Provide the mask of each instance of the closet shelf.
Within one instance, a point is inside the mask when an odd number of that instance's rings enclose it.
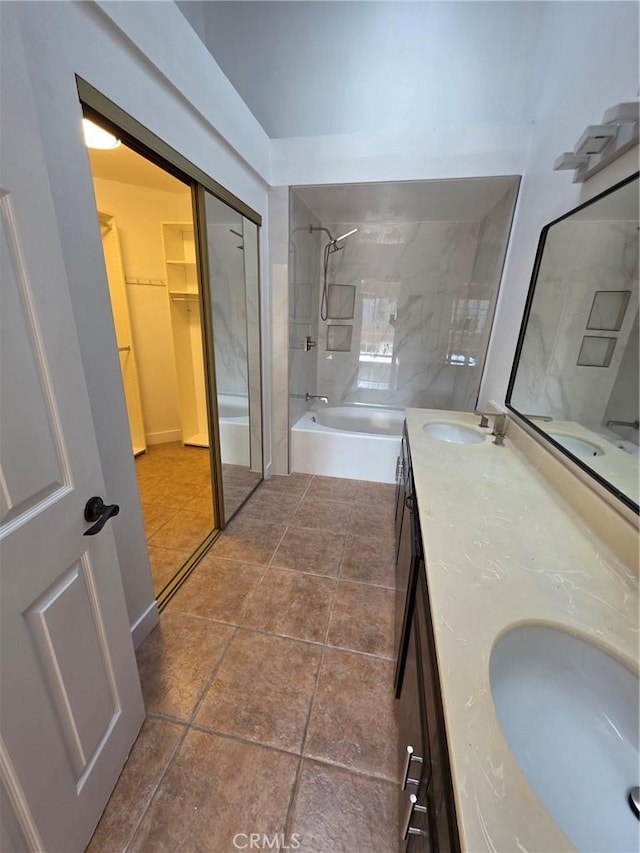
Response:
[[[169,292],[170,298],[174,301],[178,301],[199,302],[199,294],[189,291],[182,291],[170,290]]]

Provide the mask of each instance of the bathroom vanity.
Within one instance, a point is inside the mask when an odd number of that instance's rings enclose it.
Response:
[[[601,499],[513,419],[508,421],[504,446],[495,446],[490,428],[481,429],[476,414],[410,409],[406,413],[406,468],[397,493],[404,503],[399,530],[407,520],[406,501],[415,506],[419,539],[412,604],[410,582],[403,610],[407,638],[403,677],[398,681],[400,709],[401,821],[407,850],[511,851],[515,850],[638,849],[640,823],[627,804],[627,790],[637,784],[638,668],[638,607],[637,524]],[[536,665],[522,657],[524,692],[542,705],[530,724],[531,757],[523,759],[499,695],[503,650],[522,628],[542,629],[548,652],[540,654],[554,684],[530,687]],[[614,766],[593,764],[586,773],[580,761],[570,758],[590,750],[589,720],[574,719],[571,730],[562,730],[565,698],[552,693],[569,683],[559,670],[565,640],[576,643],[589,684],[578,684],[581,705],[589,714],[614,716],[624,748],[619,756],[605,746]],[[445,422],[457,428],[474,443],[450,443],[425,430],[425,425]],[[585,521],[590,512],[599,516],[611,540],[600,538]],[[616,823],[598,839],[602,818],[597,801]],[[613,708],[596,707],[599,695],[620,692]],[[569,758],[551,740],[553,727],[561,729]],[[604,669],[589,662],[603,651]],[[610,684],[607,660],[613,666]]]
[[[400,803],[403,849],[409,851],[439,851],[459,850],[446,740],[422,546],[422,541],[407,432],[405,427],[397,469],[396,518],[397,555],[396,562],[396,656],[395,689],[399,704],[401,779]]]
[[[404,848],[417,851],[599,851],[640,850],[640,757],[638,485],[639,372],[638,361],[638,177],[637,173],[543,228],[506,398],[510,415],[483,427],[477,414],[407,408],[403,452],[397,477],[397,592],[398,610],[396,690],[400,703],[401,818]]]

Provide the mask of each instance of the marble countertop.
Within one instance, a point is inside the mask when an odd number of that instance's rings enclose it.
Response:
[[[562,851],[575,849],[542,805],[520,769],[502,733],[492,702],[489,678],[489,657],[495,640],[512,626],[524,623],[554,624],[583,636],[638,670],[638,579],[538,473],[508,435],[519,427],[510,422],[503,448],[494,445],[491,437],[475,445],[453,445],[434,439],[421,429],[429,420],[446,420],[477,428],[477,415],[432,410],[406,409],[406,416],[426,565],[461,845],[469,853],[484,851]]]

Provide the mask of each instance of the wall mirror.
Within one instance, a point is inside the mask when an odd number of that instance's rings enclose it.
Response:
[[[638,511],[639,473],[639,350],[638,319],[639,203],[638,174],[634,175],[545,227],[542,231],[507,396],[507,405],[634,510]]]

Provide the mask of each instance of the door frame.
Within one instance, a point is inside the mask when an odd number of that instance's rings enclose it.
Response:
[[[128,147],[190,187],[194,230],[205,369],[206,406],[210,433],[210,452],[213,498],[216,526],[178,571],[171,582],[156,599],[157,608],[161,611],[223,531],[226,525],[224,513],[222,467],[216,386],[215,354],[213,341],[212,302],[208,262],[205,202],[205,189],[260,228],[262,224],[262,216],[208,175],[83,79],[76,74],[77,89],[84,117],[94,120],[119,138]],[[258,309],[261,313],[261,292],[259,246],[258,240]],[[261,433],[264,441],[264,404],[260,416]],[[262,342],[260,342],[260,373],[263,380]],[[264,477],[264,444],[261,463]]]

